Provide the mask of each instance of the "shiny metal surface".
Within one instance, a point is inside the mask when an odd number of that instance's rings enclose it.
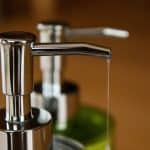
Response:
[[[13,37],[13,33],[8,33],[10,32],[4,34],[0,34],[0,40],[1,58],[2,78],[2,89],[4,94],[9,95],[24,95],[30,93],[32,90],[33,77],[32,76],[32,61],[30,49],[30,44],[33,40],[34,42],[34,35],[27,33],[28,34],[24,33],[16,32],[14,35],[14,39],[12,39]],[[29,80],[28,81],[28,82],[25,81]]]
[[[5,120],[12,122],[12,121],[17,122],[15,121],[23,122],[27,118],[30,116],[30,93],[32,90],[33,83],[32,62],[32,56],[30,50],[30,43],[31,43],[35,40],[35,36],[33,34],[21,32],[8,32],[0,34],[0,39],[1,59],[1,63],[2,83],[2,90],[4,95],[6,95],[6,116]]]
[[[66,25],[59,23],[54,23],[44,22],[40,22],[37,24],[37,28],[40,32],[39,31],[40,35],[40,42],[43,43],[48,43],[46,42],[53,43],[58,43],[62,42],[62,41],[64,37],[64,26]]]
[[[32,51],[32,55],[39,56],[43,55],[44,56],[50,55],[48,56],[55,55],[83,55],[96,56],[108,59],[111,59],[111,52],[109,48],[106,48],[101,46],[97,46],[92,44],[82,43],[69,43],[59,44],[43,43],[36,43],[31,45]]]
[[[51,121],[51,117],[49,113],[44,110],[32,109],[32,118],[22,124],[18,123],[14,123],[6,122],[4,121],[5,117],[5,110],[3,109],[4,110],[0,110],[0,149],[3,150],[50,150],[50,149],[52,145],[52,134]]]
[[[32,71],[33,71],[32,66],[32,57],[31,50],[30,46],[33,41],[35,41],[35,37],[32,33],[18,32],[8,32],[0,34],[0,43],[1,61],[2,83],[2,89],[5,96],[6,102],[6,108],[0,111],[0,145],[3,150],[48,150],[52,145],[52,134],[51,130],[52,126],[51,119],[52,121],[50,114],[44,110],[32,109],[30,103],[30,94],[32,91],[33,78]]]
[[[31,119],[32,115],[31,112],[31,108],[29,100],[30,100],[30,95],[18,96],[12,96],[6,95],[6,108],[5,121],[18,123],[23,122],[29,119]]]
[[[46,39],[47,38],[56,40],[57,39],[61,39],[62,37],[67,40],[68,39],[77,37],[86,36],[92,37],[93,36],[106,37],[123,38],[128,38],[129,34],[130,33],[126,30],[118,29],[119,28],[105,27],[91,27],[73,28],[69,26],[69,25],[65,23],[59,22],[43,21],[38,24],[37,27],[41,32],[40,31],[40,37],[42,37],[42,39],[40,39],[40,41]],[[45,34],[44,36],[42,35],[41,34]],[[60,34],[55,34],[58,33]],[[61,31],[61,33],[59,32]],[[61,34],[61,36],[59,35]],[[61,27],[61,30],[60,29]],[[45,35],[45,38],[44,37]]]
[[[115,28],[107,27],[92,27],[90,28],[66,28],[65,31],[65,37],[68,38],[73,38],[83,36],[90,37],[95,36],[108,37],[123,38],[127,38],[129,36],[129,32],[125,30]]]
[[[30,102],[30,94],[32,91],[32,56],[37,55],[49,55],[47,56],[56,55],[70,55],[74,54],[79,55],[79,54],[102,57],[107,59],[111,59],[111,53],[110,49],[98,46],[87,44],[73,44],[69,43],[63,44],[50,44],[52,43],[36,44],[35,41],[35,37],[32,33],[18,32],[8,32],[0,34],[0,49],[1,53],[2,83],[3,94],[5,95],[6,99],[6,109],[0,111],[0,140],[3,150],[41,150],[49,148],[49,141],[51,144],[51,118],[49,113],[43,110],[31,109]]]

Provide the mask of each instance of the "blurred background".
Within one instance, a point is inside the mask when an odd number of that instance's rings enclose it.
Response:
[[[131,36],[127,39],[99,38],[79,38],[74,41],[83,41],[111,47],[113,55],[111,66],[111,108],[112,106],[111,112],[114,117],[116,122],[115,145],[115,150],[133,150],[150,149],[149,138],[150,140],[150,117],[149,119],[150,111],[149,107],[150,105],[150,97],[149,93],[150,85],[150,32],[149,28],[150,26],[150,0],[126,0],[122,1],[118,0],[112,0],[108,1],[104,0],[51,0],[0,0],[0,32],[12,30],[20,30],[29,31],[37,34],[36,27],[36,22],[43,20],[59,20],[67,22],[73,27],[111,26],[128,30]],[[67,64],[65,69],[64,78],[73,80],[80,85],[82,103],[87,103],[95,107],[103,107],[103,103],[101,99],[106,100],[106,90],[105,83],[106,65],[97,59],[89,58],[91,57],[71,56],[67,58]],[[35,82],[41,80],[41,74],[39,68],[39,62],[38,58],[35,58],[34,65],[34,78]],[[4,107],[4,100],[1,95],[0,106]]]

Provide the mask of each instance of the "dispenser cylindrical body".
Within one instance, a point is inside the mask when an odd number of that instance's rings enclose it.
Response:
[[[32,90],[33,79],[32,70],[33,70],[32,66],[32,56],[30,53],[30,43],[24,41],[20,41],[2,40],[0,45],[1,51],[1,62],[2,82],[2,90],[3,92],[6,96],[6,111],[5,120],[8,121],[22,122],[29,118],[31,109],[30,106],[30,93]]]
[[[5,119],[5,110],[3,109],[1,110],[0,111],[0,150],[51,150],[52,146],[52,131],[51,124],[52,124],[50,115],[47,111],[35,109],[32,109],[32,112],[33,118],[23,123],[16,123],[6,122]]]
[[[9,95],[25,95],[31,92],[32,90],[33,83],[32,60],[32,56],[30,50],[30,43],[26,43],[22,41],[14,42],[4,40],[2,41],[1,42],[1,60],[2,78],[2,89],[4,94]]]
[[[33,82],[33,70],[32,66],[33,66],[32,62],[31,43],[35,41],[35,36],[29,33],[21,32],[9,32],[0,35],[0,42],[1,62],[2,84],[2,91],[5,96],[6,104],[5,108],[0,110],[0,149],[3,150],[49,150],[52,146],[52,120],[51,116],[47,111],[35,108],[31,108],[30,101],[30,93],[32,92]]]

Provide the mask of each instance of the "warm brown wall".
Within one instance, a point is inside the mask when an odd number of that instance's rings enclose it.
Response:
[[[150,121],[149,117],[150,111],[149,107],[150,105],[150,97],[149,93],[150,87],[150,31],[150,4],[149,0],[139,0],[129,1],[131,0],[122,1],[90,0],[56,0],[58,1],[50,0],[40,0],[37,2],[36,0],[32,0],[34,5],[30,17],[23,17],[9,19],[0,25],[0,31],[15,29],[23,29],[26,31],[31,31],[36,32],[35,27],[36,21],[42,19],[55,19],[66,20],[73,26],[95,26],[93,25],[120,27],[130,31],[130,38],[126,40],[114,39],[102,39],[98,38],[88,39],[76,39],[79,40],[84,40],[98,44],[107,45],[112,48],[113,58],[111,68],[111,88],[112,112],[117,122],[116,139],[116,150],[133,150],[150,149],[149,141],[150,137]],[[94,105],[100,104],[98,100],[104,98],[105,98],[103,85],[105,84],[100,77],[104,77],[104,64],[100,61],[96,59],[79,57],[70,57],[67,59],[68,63],[66,70],[65,77],[76,81],[81,87],[81,96],[82,100]],[[35,71],[35,80],[40,80],[39,70],[36,66]]]

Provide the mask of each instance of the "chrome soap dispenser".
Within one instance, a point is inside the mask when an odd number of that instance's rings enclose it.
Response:
[[[31,108],[30,101],[30,94],[32,91],[33,82],[32,65],[32,61],[31,44],[35,41],[35,37],[33,34],[21,32],[10,32],[6,33],[0,33],[0,42],[1,64],[2,87],[2,91],[5,96],[6,105],[5,109],[0,109],[0,150],[46,150],[51,149],[52,143],[52,126],[51,115],[46,111],[41,109]]]
[[[35,37],[32,33],[28,33],[20,31],[18,32],[10,32],[0,33],[0,43],[1,63],[2,85],[2,91],[5,96],[6,103],[6,107],[0,110],[0,149],[5,150],[46,150],[53,149],[52,145],[51,118],[50,114],[46,111],[41,109],[35,108],[31,108],[30,101],[30,94],[33,90],[32,85],[32,70],[33,72],[32,66],[33,56],[43,56],[66,55],[88,55],[100,57],[107,59],[111,59],[111,53],[110,49],[99,46],[89,44],[77,43],[67,43],[63,44],[57,43],[54,44],[50,43],[35,43]]]
[[[42,74],[42,81],[35,84],[34,91],[32,94],[31,99],[31,105],[35,107],[42,108],[44,108],[49,111],[52,115],[53,119],[56,124],[56,128],[61,131],[61,130],[65,130],[67,128],[67,124],[68,118],[72,118],[77,111],[79,106],[79,88],[77,84],[72,81],[66,80],[63,79],[63,74],[65,70],[65,59],[63,56],[57,55],[59,56],[41,56],[40,59],[40,67]],[[39,31],[39,38],[41,43],[61,43],[66,40],[65,39],[64,31],[66,26],[66,24],[64,24],[56,22],[42,21],[44,22],[40,22],[37,24],[37,28]]]

